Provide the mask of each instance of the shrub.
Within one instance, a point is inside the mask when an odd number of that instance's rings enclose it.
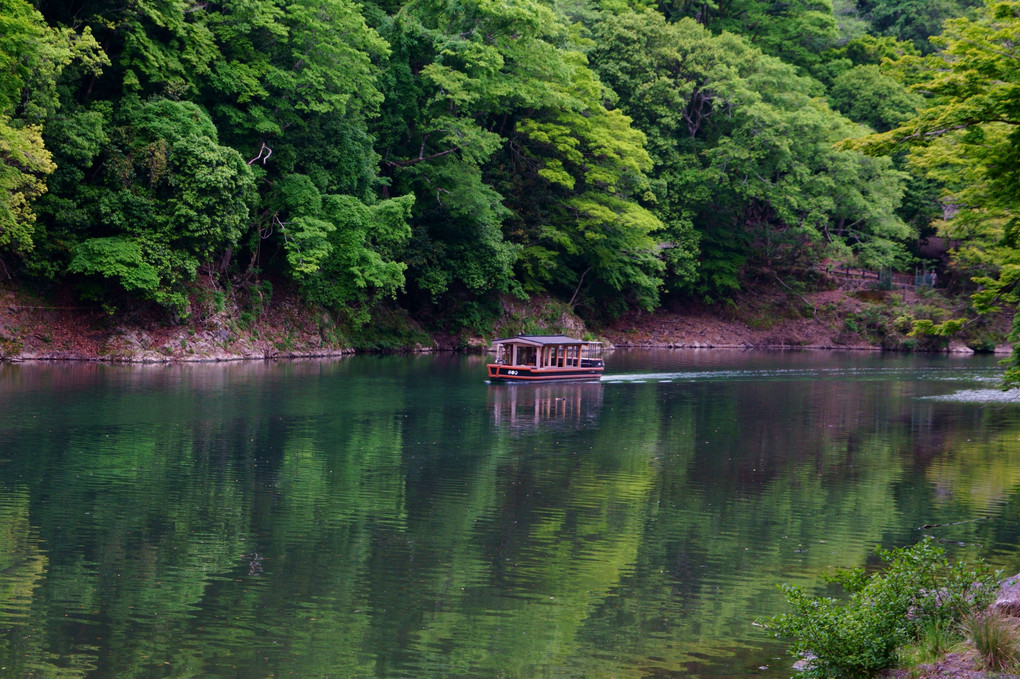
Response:
[[[1002,341],[990,333],[982,333],[982,334],[966,341],[966,346],[976,353],[994,353],[996,346]]]
[[[345,328],[350,345],[357,349],[377,351],[402,351],[419,344],[425,346],[431,344],[431,339],[410,317],[405,310],[380,307],[373,310],[370,322],[352,327]]]
[[[453,327],[467,330],[479,335],[490,334],[498,319],[501,309],[497,299],[484,299],[479,301],[467,301],[460,303],[454,311],[450,323]]]
[[[794,612],[758,621],[777,635],[794,638],[791,650],[794,656],[812,658],[800,672],[801,677],[828,677],[834,679],[866,677],[895,663],[898,649],[917,640],[925,626],[953,624],[987,605],[994,595],[994,577],[981,561],[973,570],[962,563],[950,564],[943,549],[928,537],[911,547],[876,552],[888,564],[882,571],[869,574],[863,569],[841,570],[827,579],[842,586],[848,595],[844,600],[830,597],[812,598],[795,586],[783,584],[782,589]]]

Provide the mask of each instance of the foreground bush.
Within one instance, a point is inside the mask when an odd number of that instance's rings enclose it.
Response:
[[[843,599],[829,597],[811,598],[795,586],[785,584],[782,588],[794,612],[759,621],[776,635],[794,638],[791,652],[798,657],[809,659],[799,676],[841,679],[869,676],[896,663],[897,649],[917,641],[924,628],[954,626],[987,606],[994,597],[997,573],[990,573],[982,561],[972,568],[960,562],[950,564],[943,549],[928,537],[911,547],[876,551],[887,564],[883,570],[869,574],[863,569],[841,570],[828,579],[842,586],[849,595]]]

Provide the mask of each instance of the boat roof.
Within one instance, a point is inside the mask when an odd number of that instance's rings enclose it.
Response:
[[[536,346],[563,345],[598,344],[598,342],[594,342],[572,338],[562,335],[519,335],[509,338],[501,338],[493,340],[493,344],[524,344]]]

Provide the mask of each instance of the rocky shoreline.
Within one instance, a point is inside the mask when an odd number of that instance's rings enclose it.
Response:
[[[114,316],[99,309],[76,304],[33,299],[12,289],[0,290],[0,360],[15,362],[32,361],[92,361],[126,363],[208,362],[286,358],[338,357],[355,353],[352,348],[334,345],[323,331],[327,323],[296,301],[282,299],[253,319],[243,322],[241,314],[222,310],[180,323],[170,323],[153,312]]]
[[[883,673],[882,677],[897,679],[1019,679],[1020,675],[980,669],[980,662],[977,652],[969,646],[964,649],[949,653],[942,659],[934,663],[922,665],[908,669],[896,669]],[[996,600],[990,605],[988,611],[1006,616],[1013,621],[1016,628],[1020,631],[1020,573],[1002,581]]]

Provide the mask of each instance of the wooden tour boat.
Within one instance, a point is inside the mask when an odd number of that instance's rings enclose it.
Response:
[[[604,370],[601,343],[570,338],[562,335],[518,335],[514,337],[493,340],[493,344],[496,354],[494,362],[487,365],[489,379],[493,381],[535,381],[599,379]]]

